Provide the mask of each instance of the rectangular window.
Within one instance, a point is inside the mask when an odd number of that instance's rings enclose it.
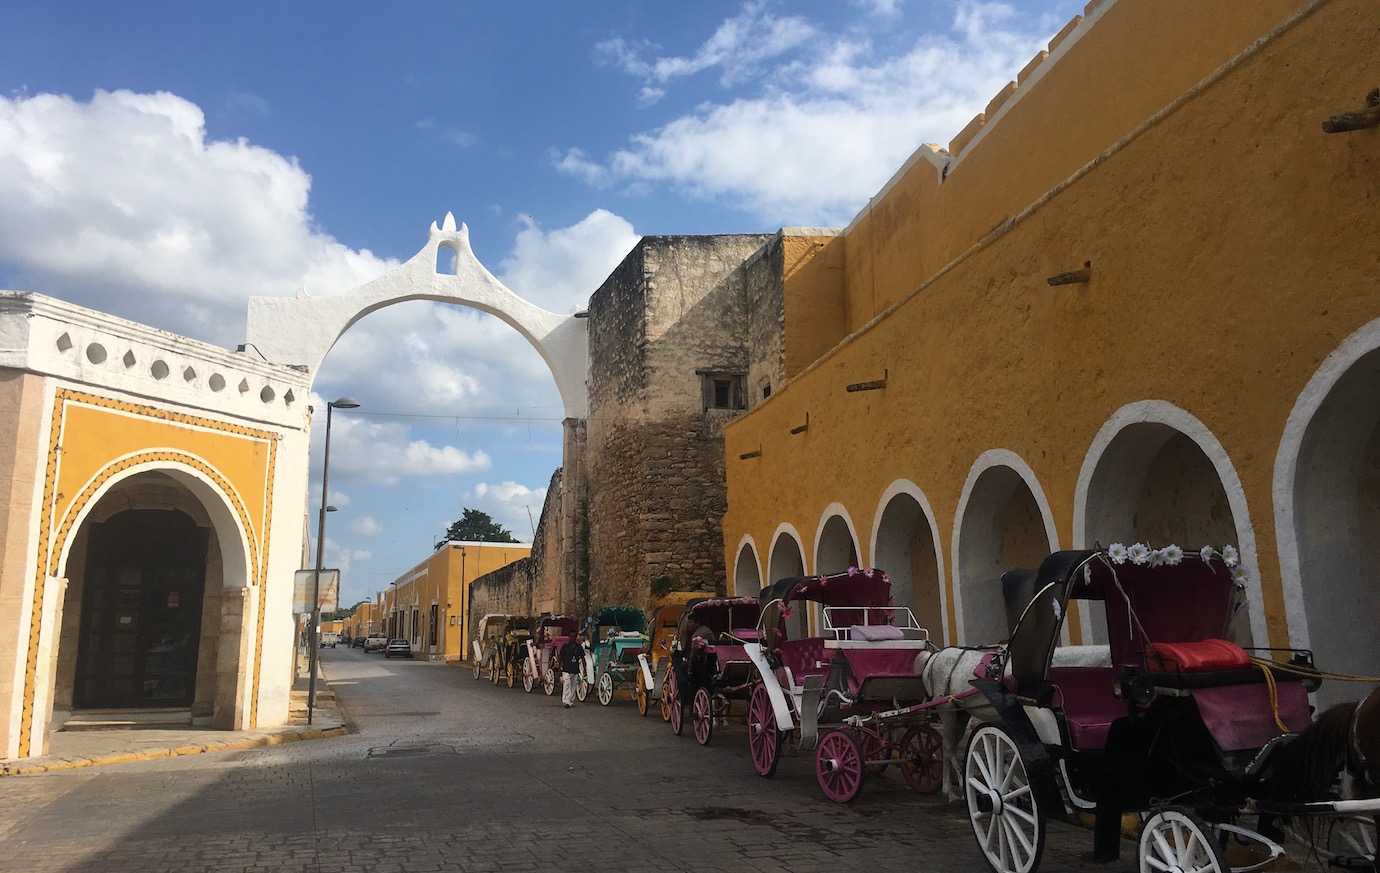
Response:
[[[696,373],[702,377],[702,400],[704,409],[719,409],[740,410],[746,408],[746,399],[745,378],[743,374],[700,370]]]
[[[438,629],[438,605],[433,603],[430,607],[429,622],[429,645],[433,647],[437,645]]]

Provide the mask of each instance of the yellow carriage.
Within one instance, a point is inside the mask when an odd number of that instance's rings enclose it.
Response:
[[[637,674],[635,692],[639,715],[646,716],[653,701],[658,702],[663,721],[669,721],[671,716],[669,700],[663,699],[662,691],[666,686],[666,679],[671,660],[671,648],[682,614],[690,602],[718,596],[715,591],[680,591],[668,593],[654,601],[647,629],[651,644],[638,656],[639,668]]]

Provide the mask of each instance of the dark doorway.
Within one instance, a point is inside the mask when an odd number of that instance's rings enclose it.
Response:
[[[159,510],[128,510],[91,526],[78,645],[74,706],[88,708],[183,707],[193,703],[209,530],[200,528],[183,512]]]

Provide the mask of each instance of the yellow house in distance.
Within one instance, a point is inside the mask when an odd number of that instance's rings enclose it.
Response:
[[[389,637],[409,639],[415,657],[456,662],[464,659],[469,585],[478,577],[530,555],[531,544],[458,541],[447,541],[432,554],[392,582],[382,598],[382,629]]]

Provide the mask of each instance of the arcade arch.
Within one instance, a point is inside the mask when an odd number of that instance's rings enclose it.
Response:
[[[1012,451],[998,449],[986,451],[971,467],[955,515],[952,552],[954,559],[954,589],[957,643],[980,644],[1005,639],[1025,604],[1017,594],[1009,602],[1002,589],[1001,576],[1006,571],[1016,569],[1036,570],[1047,554],[1058,549],[1058,538],[1049,504],[1040,485],[1029,465]]]
[[[1330,670],[1367,675],[1380,673],[1380,637],[1374,630],[1380,615],[1380,589],[1373,572],[1380,563],[1380,403],[1380,320],[1355,333],[1325,360],[1298,398],[1286,427],[1275,465],[1274,488],[1276,523],[1291,645],[1314,649],[1318,664]],[[1317,695],[1320,707],[1355,697],[1355,689],[1338,683],[1325,683]]]
[[[769,554],[767,586],[781,579],[802,576],[806,574],[805,553],[798,533],[794,527],[788,523],[781,523],[773,536],[771,550]],[[798,638],[804,634],[805,626],[802,610],[793,610],[787,621],[787,632],[791,638]]]
[[[1194,551],[1205,545],[1234,545],[1239,551],[1248,580],[1248,610],[1235,619],[1229,633],[1244,644],[1265,637],[1253,532],[1241,483],[1221,444],[1196,417],[1165,401],[1140,401],[1119,409],[1096,434],[1083,463],[1075,495],[1074,548],[1142,542],[1155,548],[1173,543]],[[1092,604],[1082,612],[1085,639],[1101,640],[1104,635],[1100,609]]]
[[[755,543],[749,534],[742,538],[736,557],[733,570],[734,576],[734,594],[741,596],[753,596],[763,587],[759,560]]]
[[[892,582],[893,599],[897,605],[910,607],[920,625],[928,629],[936,643],[949,640],[945,615],[944,572],[937,525],[929,501],[919,487],[907,480],[898,480],[884,491],[874,514],[871,565],[887,572]]]

